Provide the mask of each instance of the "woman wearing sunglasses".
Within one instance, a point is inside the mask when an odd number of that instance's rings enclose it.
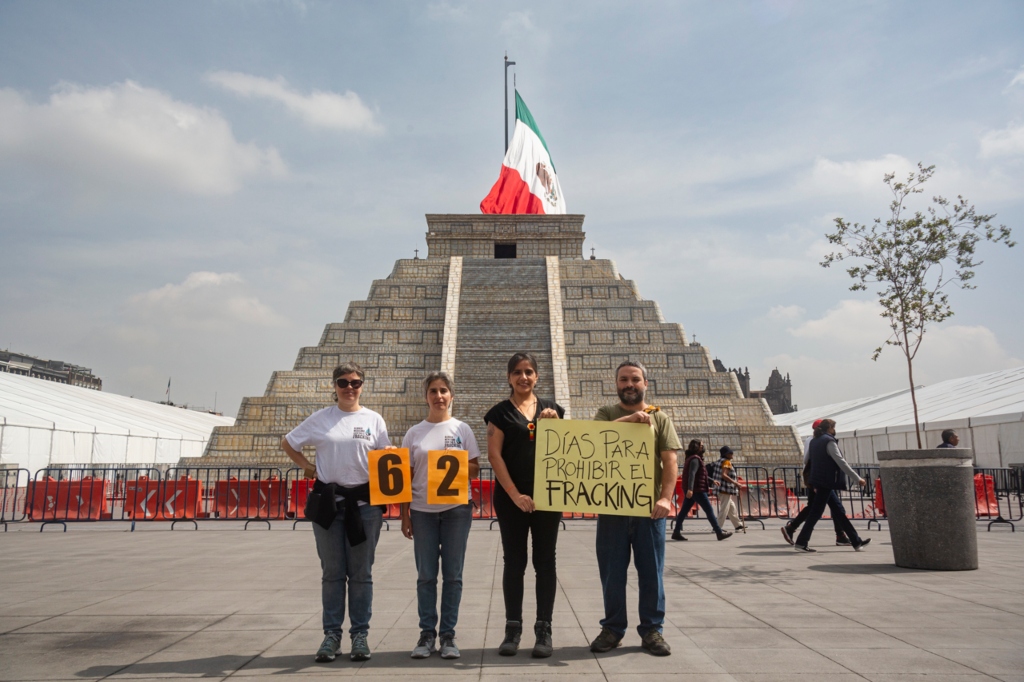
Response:
[[[479,449],[473,432],[467,424],[451,417],[450,410],[453,399],[453,387],[451,378],[444,372],[433,372],[426,377],[423,385],[429,412],[427,419],[409,429],[403,439],[403,446],[409,448],[412,465],[412,503],[402,505],[402,533],[414,541],[414,555],[418,575],[417,592],[420,637],[411,654],[412,658],[426,658],[439,648],[441,659],[460,658],[460,652],[455,642],[455,632],[462,592],[462,578],[465,555],[472,519],[471,504],[428,504],[428,452],[452,449],[468,451],[468,475],[475,478],[479,471]],[[440,623],[438,628],[437,585],[439,562],[443,581],[440,605]],[[434,646],[439,634],[440,647]]]
[[[324,640],[315,656],[317,662],[332,662],[339,653],[347,596],[351,639],[350,659],[354,661],[368,660],[371,656],[367,643],[373,588],[371,569],[382,523],[383,507],[369,505],[368,451],[390,446],[385,422],[379,414],[360,405],[359,401],[365,376],[362,368],[352,361],[333,369],[332,381],[336,405],[315,412],[284,437],[282,447],[290,458],[316,480],[310,497],[321,501],[312,525],[322,569],[322,595]],[[316,450],[315,466],[301,452],[304,446],[314,446]]]
[[[498,650],[499,655],[509,656],[517,654],[522,632],[523,616],[524,575],[527,565],[527,540],[532,534],[532,554],[536,577],[537,620],[534,627],[536,640],[532,657],[545,658],[553,654],[551,621],[557,586],[555,548],[562,512],[537,511],[533,499],[536,424],[539,419],[558,419],[564,417],[564,409],[553,401],[539,398],[533,393],[538,377],[537,361],[530,353],[515,353],[507,364],[507,380],[511,389],[510,398],[497,404],[486,414],[488,458],[499,484],[494,487],[493,502],[498,520],[504,554],[503,589],[506,617],[505,637]]]

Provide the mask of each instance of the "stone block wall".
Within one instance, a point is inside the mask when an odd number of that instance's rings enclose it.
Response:
[[[649,384],[647,402],[665,410],[672,419],[684,446],[692,438],[702,438],[709,453],[726,444],[735,449],[738,463],[793,463],[801,460],[800,442],[791,428],[774,426],[764,401],[743,398],[733,374],[714,372],[709,351],[704,346],[687,344],[682,325],[665,322],[657,303],[642,299],[634,282],[622,278],[612,260],[589,260],[581,261],[562,261],[561,282],[569,388],[575,418],[590,419],[600,406],[618,402],[614,373],[621,360],[639,360],[647,367]]]

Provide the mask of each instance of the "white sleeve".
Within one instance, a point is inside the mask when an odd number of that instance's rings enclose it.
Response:
[[[810,456],[810,451],[809,449],[812,438],[809,437],[804,439],[804,447],[803,464],[805,465],[809,462]]]
[[[391,442],[388,435],[386,424],[382,417],[378,416],[378,422],[377,435],[374,449],[383,449],[391,446]]]
[[[460,431],[462,432],[465,448],[468,452],[468,457],[470,460],[479,458],[481,454],[474,434],[470,426],[463,422],[460,426]]]
[[[301,451],[304,446],[312,444],[312,439],[315,434],[316,429],[315,424],[315,418],[318,412],[314,412],[285,436],[289,444],[297,451]]]

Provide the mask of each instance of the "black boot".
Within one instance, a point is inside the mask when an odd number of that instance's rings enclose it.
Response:
[[[720,530],[716,532],[717,539],[720,541],[730,537],[734,534],[729,531]]]
[[[518,650],[522,632],[522,623],[519,621],[510,621],[506,621],[505,637],[498,650],[499,655],[506,656],[512,656],[516,654]]]
[[[552,635],[551,623],[547,621],[536,621],[535,628],[536,642],[532,652],[533,658],[546,658],[551,656],[553,652]]]

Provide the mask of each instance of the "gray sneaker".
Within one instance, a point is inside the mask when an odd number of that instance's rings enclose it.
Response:
[[[444,659],[455,659],[460,658],[461,653],[454,640],[455,639],[453,634],[445,634],[440,637],[440,656]]]
[[[418,659],[423,659],[428,657],[437,650],[435,644],[436,638],[434,633],[430,631],[421,631],[418,642],[411,654],[411,658]]]
[[[350,656],[350,660],[355,661],[365,661],[371,659],[371,653],[367,643],[367,633],[357,633],[352,636],[352,642]]]
[[[340,650],[340,633],[331,633],[326,635],[321,645],[317,651],[315,657],[315,661],[319,663],[326,663],[334,661]]]

